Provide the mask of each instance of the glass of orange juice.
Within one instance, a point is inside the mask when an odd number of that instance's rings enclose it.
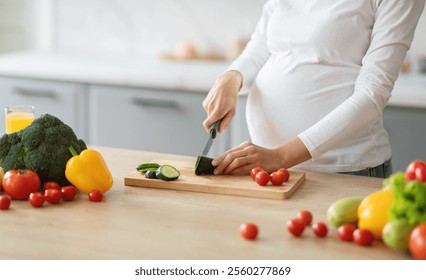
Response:
[[[34,106],[9,106],[5,108],[5,115],[6,133],[8,134],[19,131],[25,128],[33,122],[35,118],[35,113],[34,115],[35,110]]]

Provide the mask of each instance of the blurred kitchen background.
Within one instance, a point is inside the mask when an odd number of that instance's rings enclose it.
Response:
[[[250,34],[259,16],[264,0],[163,0],[159,1],[147,0],[1,0],[0,21],[0,50],[4,52],[16,50],[31,49],[48,50],[72,52],[101,52],[130,55],[157,55],[162,53],[173,52],[180,42],[187,41],[195,43],[201,52],[212,52],[225,53],[231,45],[240,39],[246,39]]]
[[[200,105],[216,78],[243,49],[259,17],[265,0],[40,0],[0,0],[0,106],[13,105],[36,105],[36,115],[47,113],[57,116],[74,129],[78,137],[83,138],[88,144],[163,152],[195,156],[200,153],[208,137],[201,124],[206,116]],[[419,23],[414,42],[403,67],[392,98],[385,112],[384,123],[390,134],[394,151],[393,162],[396,170],[402,170],[414,157],[426,160],[425,137],[426,124],[426,17],[425,12]],[[245,96],[241,96],[238,112],[232,125],[215,143],[211,155],[215,156],[249,138],[245,122]],[[4,124],[0,121],[0,134],[4,134]]]

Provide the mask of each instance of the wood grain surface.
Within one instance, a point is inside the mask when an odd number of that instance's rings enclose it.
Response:
[[[80,193],[73,202],[61,202],[56,205],[45,204],[42,208],[34,208],[26,201],[12,201],[10,210],[0,211],[0,259],[71,259],[170,260],[229,260],[272,260],[303,260],[376,259],[380,260],[393,259],[412,259],[407,253],[394,251],[388,248],[381,242],[375,241],[371,247],[361,247],[349,242],[340,242],[335,228],[330,227],[326,238],[315,238],[311,228],[306,228],[300,238],[291,237],[286,228],[286,222],[297,215],[298,211],[305,209],[313,212],[314,222],[326,220],[326,211],[333,201],[343,197],[357,195],[366,195],[382,188],[382,179],[314,172],[306,172],[306,180],[289,199],[281,200],[152,188],[130,187],[124,185],[124,178],[141,163],[154,159],[163,160],[190,160],[190,158],[181,156],[140,151],[99,147],[91,147],[101,152],[113,175],[114,185],[101,202],[90,202],[85,195]],[[239,226],[245,222],[252,222],[259,226],[259,237],[253,241],[244,240],[239,234]]]

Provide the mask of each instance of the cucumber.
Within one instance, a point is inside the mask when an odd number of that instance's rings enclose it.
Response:
[[[178,179],[180,175],[180,173],[175,167],[166,164],[159,167],[156,172],[156,176],[160,179],[166,181],[170,181]]]
[[[150,179],[158,179],[157,175],[156,174],[156,169],[155,171],[153,170],[147,170],[144,175],[145,178]]]
[[[213,160],[213,159],[208,157],[202,156],[198,156],[196,161],[195,170],[195,175],[208,175],[213,174],[214,171],[216,167],[211,164],[211,163]]]
[[[148,171],[151,170],[151,171],[155,171],[161,166],[157,163],[149,162],[147,163],[143,163],[137,166],[136,170],[143,174]]]

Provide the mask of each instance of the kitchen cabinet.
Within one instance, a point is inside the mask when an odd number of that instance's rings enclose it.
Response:
[[[426,109],[424,108],[405,107],[393,106],[387,106],[384,111],[384,128],[388,131],[392,148],[392,163],[394,172],[399,171],[404,171],[410,162],[416,159],[426,160],[426,151],[425,147],[426,139]]]
[[[0,104],[2,108],[9,105],[34,105],[36,109],[36,116],[47,113],[57,116],[64,122],[72,127],[78,137],[83,139],[89,144],[121,148],[146,150],[195,156],[201,153],[208,136],[202,125],[206,115],[202,107],[202,102],[205,97],[205,93],[195,91],[169,90],[133,87],[121,87],[106,85],[92,85],[36,79],[0,77],[0,91],[1,97]],[[231,126],[224,133],[217,136],[209,154],[212,157],[218,156],[228,149],[249,139],[245,119],[245,96],[239,101],[238,110]],[[4,133],[5,125],[3,120],[0,124],[0,133]]]
[[[46,113],[56,116],[71,127],[72,127],[79,138],[86,139],[87,135],[87,128],[86,124],[88,108],[87,105],[87,87],[83,84],[41,80],[20,78],[0,77],[0,108],[10,105],[31,105],[35,106],[36,117]],[[3,120],[0,124],[0,133],[5,133],[5,124]]]
[[[89,139],[92,144],[112,147],[116,147],[195,156],[201,153],[208,136],[202,125],[206,115],[202,107],[202,102],[206,95],[198,92],[177,91],[143,88],[119,87],[96,85],[90,86],[89,99],[90,108],[89,115]],[[215,154],[224,149],[229,136],[221,135],[214,143],[211,154]]]
[[[245,141],[251,141],[247,125],[246,118],[246,110],[247,94],[239,95],[239,99],[237,105],[237,111],[233,119],[229,129],[229,143],[226,149],[229,149],[238,145]]]

